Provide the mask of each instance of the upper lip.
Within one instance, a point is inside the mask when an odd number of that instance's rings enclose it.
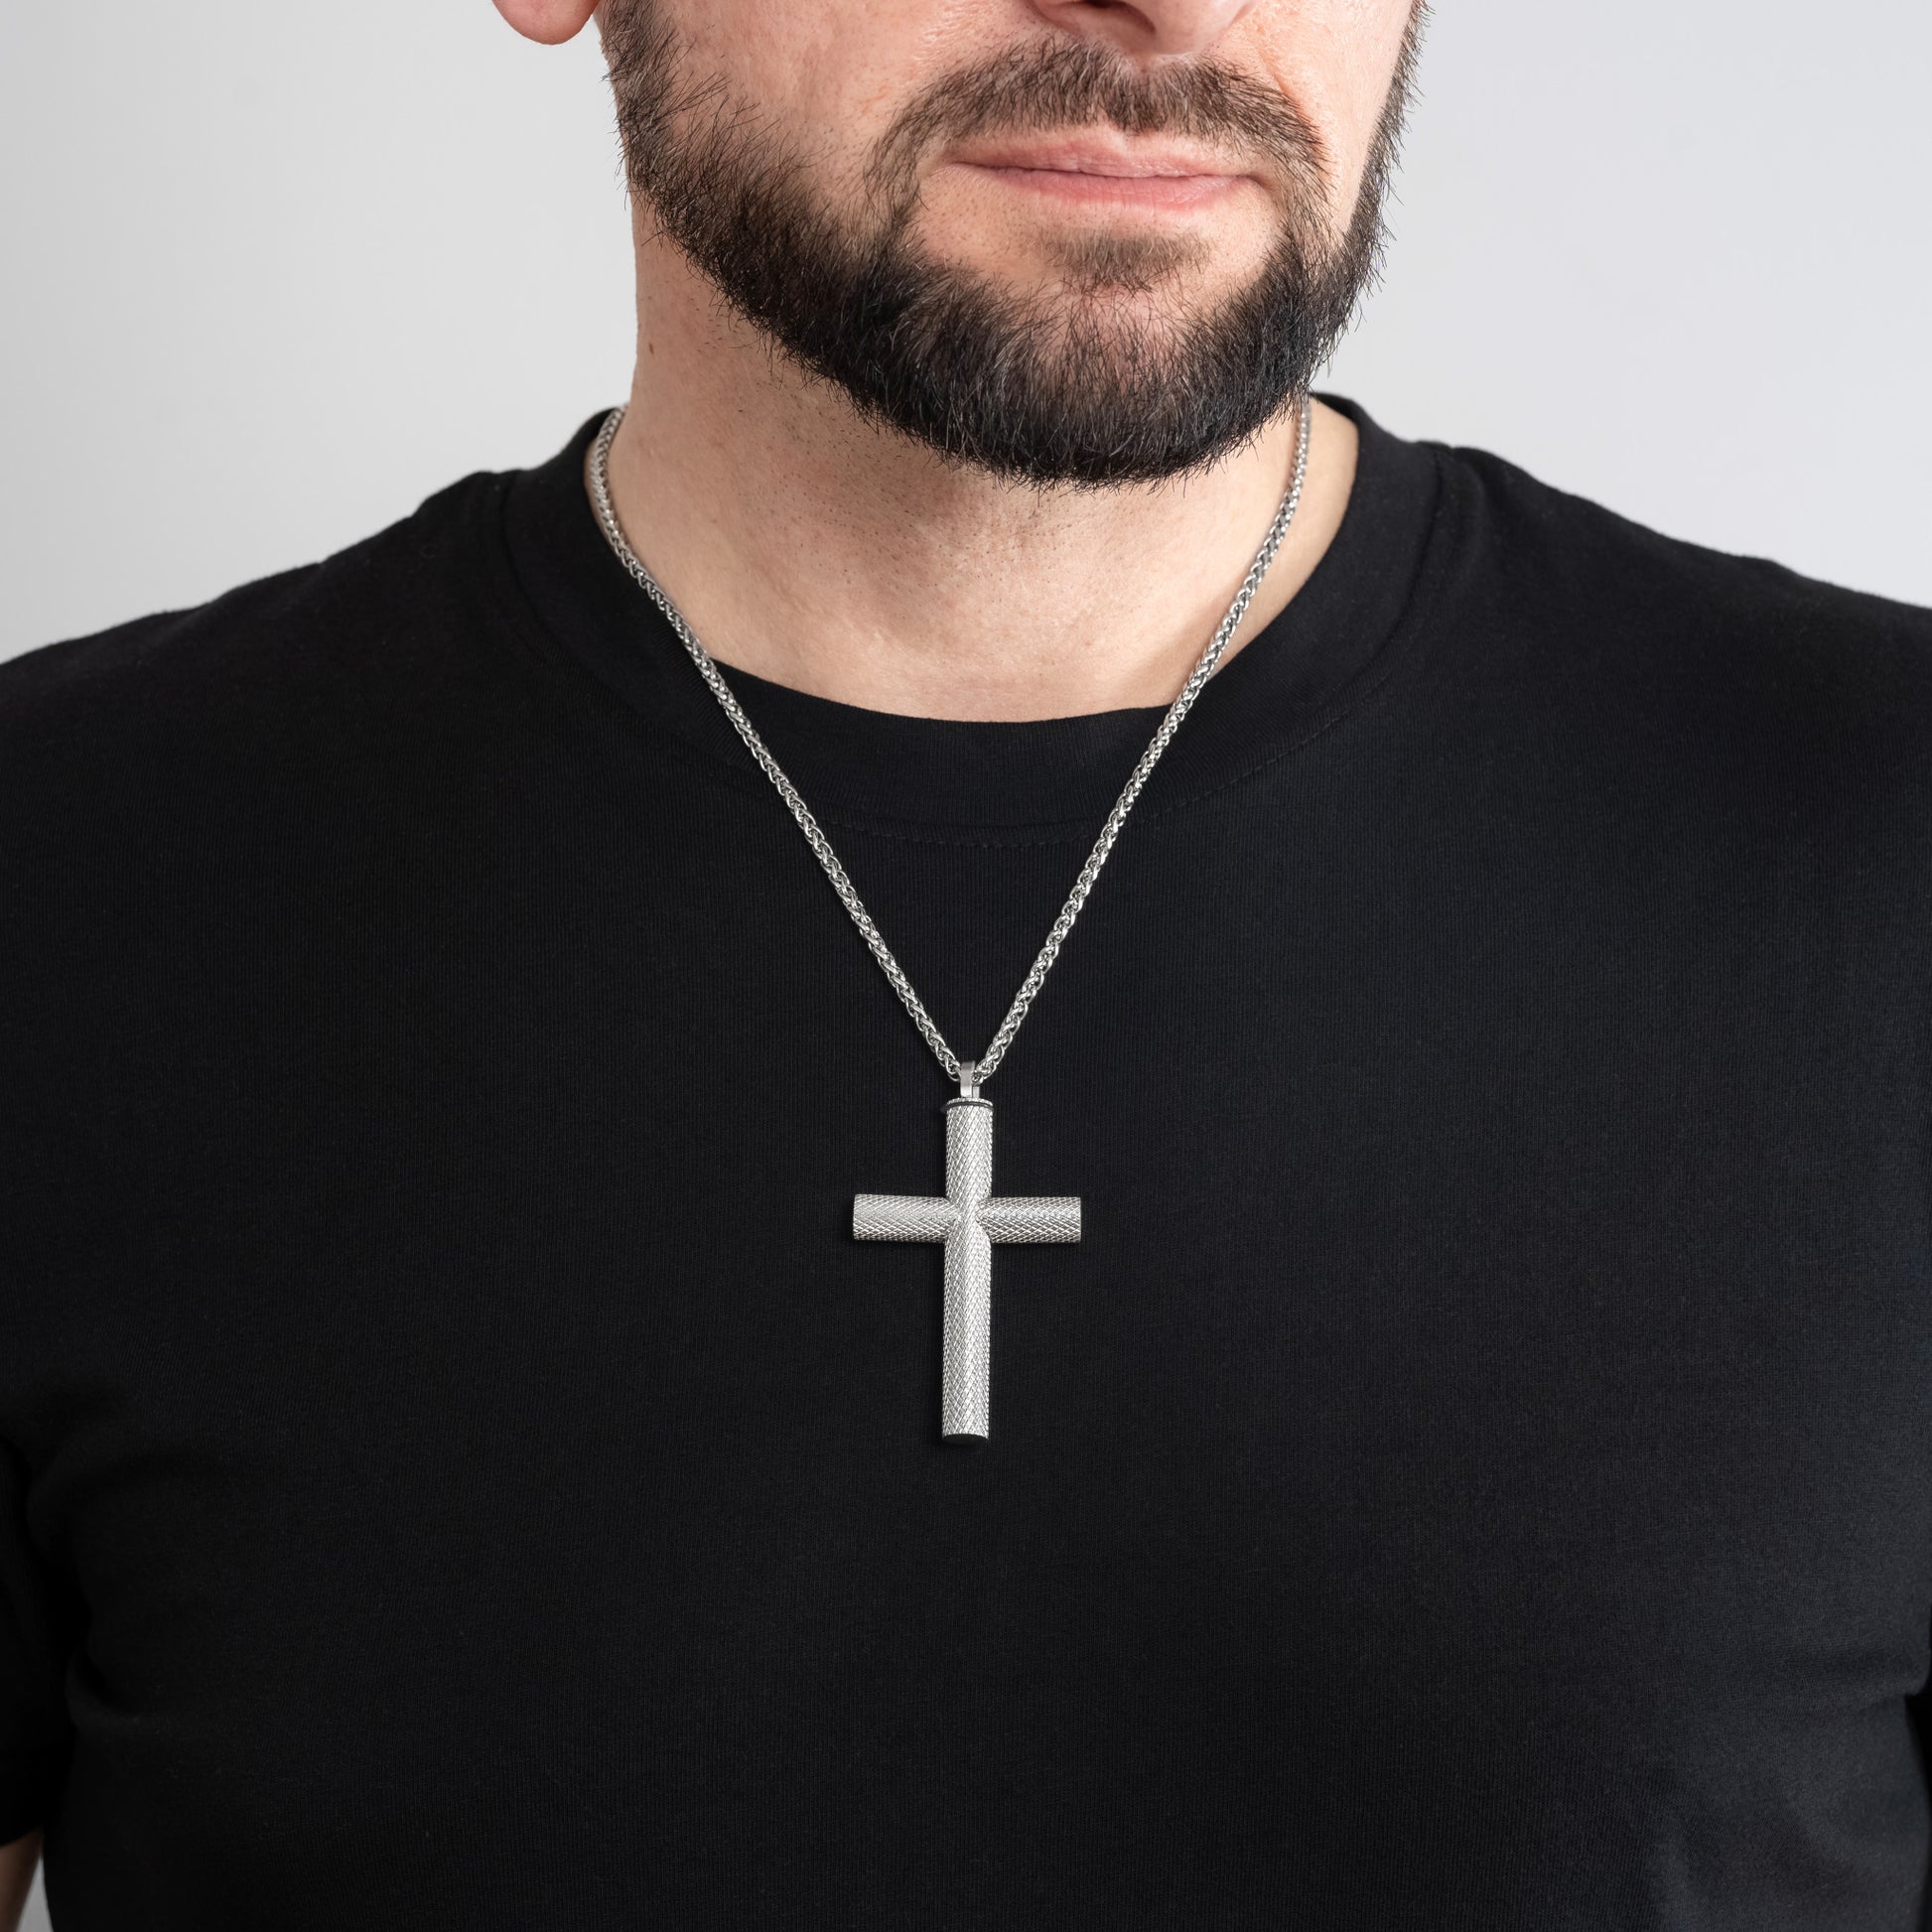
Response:
[[[1173,177],[1236,177],[1252,172],[1196,143],[1166,137],[1133,136],[1104,129],[1084,129],[1055,135],[1022,135],[975,140],[956,148],[949,158],[965,165],[1092,174],[1122,178]]]

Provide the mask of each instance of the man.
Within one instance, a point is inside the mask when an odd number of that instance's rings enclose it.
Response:
[[[626,412],[587,422],[543,468],[463,481],[367,544],[195,610],[33,653],[0,671],[0,1838],[16,1891],[44,1843],[59,1927],[394,1926],[1897,1928],[1921,1922],[1929,1811],[1914,1727],[1932,1618],[1932,618],[1655,536],[1481,454],[1404,443],[1311,383],[1369,278],[1418,26],[1408,0],[605,1],[603,32],[637,209],[639,358]],[[533,39],[582,31],[591,0],[497,0]]]

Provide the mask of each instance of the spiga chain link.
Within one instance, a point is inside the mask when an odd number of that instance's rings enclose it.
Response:
[[[1214,670],[1246,613],[1291,524],[1303,492],[1309,451],[1312,403],[1305,397],[1299,412],[1296,452],[1290,484],[1232,604],[1126,782],[1051,928],[993,1038],[977,1063],[961,1061],[949,1046],[878,929],[819,823],[759,737],[713,659],[671,600],[631,549],[616,517],[609,483],[609,450],[625,413],[621,406],[609,413],[593,445],[589,470],[590,491],[602,530],[621,563],[662,613],[749,751],[789,809],[821,867],[892,987],[950,1079],[984,1084],[999,1066],[1056,959],[1151,773]]]

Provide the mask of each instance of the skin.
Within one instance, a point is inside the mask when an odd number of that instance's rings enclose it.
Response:
[[[904,437],[863,423],[840,392],[797,371],[731,313],[641,208],[637,211],[638,353],[629,414],[613,456],[613,487],[624,529],[722,661],[810,692],[873,708],[941,717],[1021,720],[1167,701],[1223,612],[1279,497],[1291,465],[1293,425],[1284,421],[1212,468],[1162,484],[1043,492],[949,465]],[[697,66],[760,104],[816,158],[829,191],[855,199],[862,166],[892,116],[936,73],[1041,36],[1096,38],[1145,65],[1208,57],[1283,89],[1319,133],[1330,157],[1330,220],[1338,233],[1352,206],[1409,11],[1403,0],[1149,0],[1133,5],[1064,0],[815,1],[774,11],[755,0],[664,0]],[[1166,287],[1112,298],[1123,305],[1207,301],[1252,274],[1272,228],[1269,189],[1227,158],[1228,174],[1155,185],[1095,177],[1092,157],[1058,156],[1055,170],[1002,167],[1002,153],[943,152],[927,161],[917,232],[927,248],[1032,292],[1053,287],[1055,244],[1075,225],[1149,226],[1201,243]],[[1337,528],[1353,478],[1355,433],[1340,415],[1317,407],[1304,507],[1233,647],[1257,633],[1306,580]],[[496,0],[510,24],[540,42],[567,40],[593,17],[586,0]]]
[[[627,535],[721,662],[802,690],[867,708],[933,717],[1016,721],[1169,702],[1226,609],[1279,499],[1292,466],[1293,422],[1283,420],[1228,458],[1179,480],[1094,491],[1027,486],[947,464],[907,437],[864,423],[840,390],[802,373],[729,310],[640,207],[635,217],[638,341],[631,406],[611,459],[615,504]],[[1048,36],[1099,40],[1147,66],[1208,58],[1283,90],[1319,134],[1329,157],[1329,215],[1335,233],[1345,225],[1400,50],[1409,0],[660,0],[699,69],[722,76],[822,163],[821,182],[854,208],[863,165],[894,115],[939,73]],[[1271,191],[1239,157],[1190,157],[1193,183],[1152,185],[1096,178],[1091,158],[1072,157],[1075,173],[985,165],[1011,156],[944,151],[926,161],[917,233],[927,248],[1032,292],[1054,288],[1055,246],[1079,225],[1150,226],[1199,243],[1166,285],[1108,300],[1163,305],[1208,300],[1250,277],[1272,230]],[[1356,435],[1346,418],[1317,405],[1304,505],[1232,648],[1252,637],[1304,583],[1337,528],[1353,479]],[[558,44],[591,24],[593,0],[494,0],[505,20],[533,41]],[[1115,137],[1116,149],[1153,148],[1159,137]]]
[[[41,1848],[42,1834],[36,1831],[0,1849],[0,1928],[5,1932],[15,1932],[31,1888]]]

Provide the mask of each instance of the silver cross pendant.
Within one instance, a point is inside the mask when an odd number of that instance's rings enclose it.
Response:
[[[941,1435],[947,1439],[984,1439],[988,1436],[993,1243],[1076,1243],[1081,1237],[1081,1203],[1078,1197],[996,1197],[992,1195],[993,1108],[979,1096],[976,1063],[962,1063],[960,1096],[947,1104],[946,1193],[938,1197],[860,1194],[854,1200],[853,1233],[860,1240],[944,1243]]]

